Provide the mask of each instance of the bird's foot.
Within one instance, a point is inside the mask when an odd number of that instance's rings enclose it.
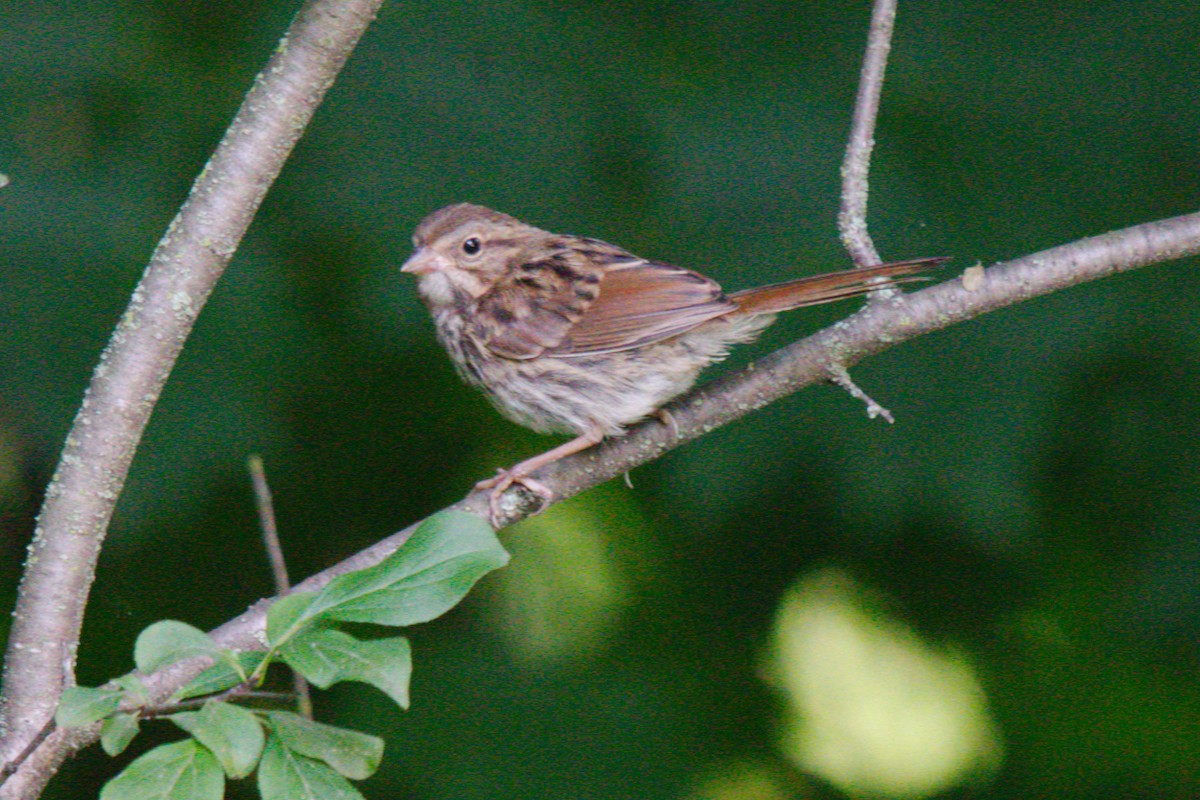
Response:
[[[528,503],[527,497],[523,496],[506,500],[506,491],[514,485],[521,486],[538,501],[537,508],[527,511],[527,515],[539,513],[551,504],[554,498],[554,492],[543,483],[511,470],[500,468],[495,476],[478,482],[474,487],[478,490],[490,490],[488,502],[490,521],[494,527],[499,528],[516,512],[520,511],[522,506]]]

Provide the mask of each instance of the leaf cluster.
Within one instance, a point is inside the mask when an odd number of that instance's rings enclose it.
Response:
[[[425,520],[404,545],[375,566],[335,578],[320,591],[291,593],[277,600],[267,614],[266,650],[237,652],[219,647],[208,634],[186,623],[172,620],[156,622],[139,634],[133,653],[138,672],[116,679],[103,688],[75,687],[65,692],[55,720],[60,727],[101,724],[101,746],[110,756],[123,752],[138,734],[142,720],[166,717],[190,738],[154,748],[133,761],[101,791],[101,800],[203,800],[223,797],[225,779],[244,779],[256,771],[259,791],[264,800],[311,798],[362,798],[349,781],[367,779],[381,763],[384,745],[379,737],[316,722],[289,711],[252,709],[237,703],[253,697],[272,663],[282,662],[321,689],[346,681],[364,682],[381,690],[399,706],[407,709],[412,662],[410,641],[400,634],[363,639],[340,628],[343,623],[366,623],[395,629],[435,619],[457,604],[483,575],[506,564],[509,557],[488,524],[475,515],[447,510]],[[215,663],[160,705],[152,704],[140,676],[194,658],[208,658]]]

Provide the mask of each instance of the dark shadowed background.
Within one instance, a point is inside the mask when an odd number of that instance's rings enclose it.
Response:
[[[414,629],[413,709],[403,714],[372,688],[345,685],[316,697],[319,717],[386,737],[385,767],[361,787],[369,797],[426,800],[886,797],[1192,798],[1200,790],[1200,286],[1194,260],[1153,267],[1044,298],[899,347],[854,370],[860,385],[896,414],[896,425],[866,419],[863,406],[832,387],[808,390],[643,467],[503,536],[516,558],[444,619]],[[850,265],[837,240],[838,173],[869,11],[866,1],[389,3],[319,111],[198,323],[145,436],[102,558],[80,653],[80,681],[95,684],[129,669],[137,631],[163,617],[212,628],[270,591],[244,464],[252,452],[264,455],[293,575],[302,577],[459,498],[477,478],[554,443],[504,421],[454,376],[402,264],[414,225],[447,202],[481,202],[548,229],[604,238],[641,254],[704,270],[731,290]],[[8,609],[42,492],[93,365],[151,251],[297,5],[293,0],[78,0],[0,8],[0,170],[12,179],[0,193],[0,592]],[[870,221],[884,258],[953,255],[945,275],[1120,227],[1196,210],[1200,194],[1200,6],[1177,0],[902,2],[877,141]],[[854,302],[792,314],[718,370],[734,367],[853,311]],[[144,744],[115,763],[90,750],[57,777],[47,798],[87,798]]]

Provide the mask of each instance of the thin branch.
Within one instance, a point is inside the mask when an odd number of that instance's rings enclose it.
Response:
[[[279,538],[271,491],[266,477],[264,463],[259,455],[250,456],[248,462],[264,546],[271,567],[276,595],[286,594],[291,587],[281,542]],[[300,715],[312,720],[313,712],[310,688],[306,679],[297,670],[291,670],[296,704]]]
[[[273,581],[277,594],[286,593],[290,588],[290,581],[286,567],[286,563],[278,533],[271,491],[265,473],[264,462],[260,456],[254,455],[248,459],[248,464],[264,548],[272,571]]]
[[[869,188],[868,177],[877,116],[896,13],[896,0],[875,0],[851,127],[842,168],[842,195],[838,224],[843,243],[857,266],[868,266],[881,263],[881,259],[868,232],[867,213]]]
[[[157,248],[94,373],[47,492],[23,577],[6,654],[3,702],[0,706],[0,764],[10,763],[51,717],[63,688],[73,683],[75,652],[98,553],[133,454],[167,376],[195,320],[244,233],[264,195],[362,32],[373,18],[381,0],[310,0],[302,9],[242,105],[214,156],[195,182],[188,199]],[[34,797],[49,777],[23,769],[0,787],[0,798]]]
[[[223,691],[160,706],[151,706],[135,710],[140,720],[149,720],[167,717],[177,713],[203,708],[208,703],[233,699],[265,701],[273,701],[280,707],[289,706],[294,703],[294,696],[290,693],[274,692],[255,689],[247,684],[240,684]]]

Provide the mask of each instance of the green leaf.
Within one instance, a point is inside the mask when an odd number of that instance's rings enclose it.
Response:
[[[305,616],[316,596],[316,592],[296,592],[276,600],[268,609],[266,622],[267,640],[273,647],[282,644],[288,636],[294,635],[298,629],[309,621]]]
[[[397,626],[416,624],[436,618],[458,603],[480,577],[508,563],[509,557],[490,526],[476,515],[456,511],[443,511],[425,520],[403,546],[376,566],[337,577],[319,592],[305,616]]]
[[[382,759],[384,743],[380,738],[359,732],[315,722],[289,712],[268,712],[268,718],[272,728],[282,744],[290,751],[322,761],[347,778],[358,780],[366,779],[376,771]]]
[[[216,757],[225,773],[232,779],[245,777],[255,768],[264,745],[264,733],[261,723],[253,713],[243,708],[220,701],[209,701],[197,712],[182,712],[171,715],[170,720],[196,738]]]
[[[122,713],[107,717],[101,725],[100,739],[101,745],[106,754],[110,756],[116,756],[122,753],[139,732],[139,723],[137,715],[129,713]]]
[[[219,657],[220,650],[206,633],[186,623],[172,620],[155,622],[142,631],[135,644],[134,657],[137,668],[145,673],[151,673],[165,666],[187,659],[199,656]]]
[[[76,686],[68,688],[63,692],[55,716],[56,725],[64,727],[79,727],[91,724],[105,718],[117,709],[124,694],[119,690]]]
[[[283,660],[320,688],[326,688],[340,681],[358,681],[370,684],[382,690],[403,708],[408,708],[409,698],[408,691],[412,668],[410,646],[404,636],[373,640],[360,640],[340,630],[325,628],[309,629],[288,642],[280,651]]]
[[[194,739],[156,747],[132,762],[116,777],[107,783],[100,793],[100,800],[221,800],[224,789],[224,775],[214,756]]]
[[[322,762],[305,757],[286,748],[277,737],[272,736],[268,740],[258,771],[258,787],[262,800],[364,800],[362,795],[342,776]]]
[[[221,692],[238,685],[243,681],[243,676],[252,673],[267,655],[257,651],[238,652],[235,656],[241,670],[240,674],[227,659],[229,652],[222,653],[222,661],[204,671],[172,696],[175,702],[182,700]]]

